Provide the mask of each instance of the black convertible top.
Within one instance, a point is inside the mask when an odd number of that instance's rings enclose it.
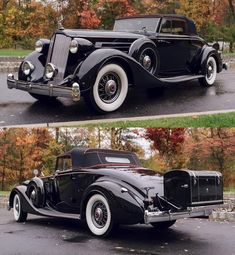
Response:
[[[120,166],[141,166],[140,162],[138,158],[135,153],[131,152],[114,150],[102,149],[77,148],[74,148],[74,149],[58,156],[58,158],[65,157],[71,157],[72,161],[72,168],[91,167],[95,167],[107,165]]]

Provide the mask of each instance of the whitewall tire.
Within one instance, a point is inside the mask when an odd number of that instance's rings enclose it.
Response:
[[[112,112],[118,109],[124,102],[127,95],[128,89],[128,79],[126,73],[122,67],[116,64],[108,64],[101,69],[98,74],[94,85],[91,90],[90,96],[90,100],[94,108],[100,112]]]
[[[27,213],[22,210],[22,207],[20,197],[18,194],[15,194],[13,202],[13,213],[15,221],[19,222],[23,222],[26,221],[27,217]]]
[[[212,86],[215,82],[217,77],[217,64],[215,58],[213,56],[209,56],[207,60],[205,73],[205,77],[199,79],[201,85],[208,87]]]
[[[88,227],[93,234],[99,236],[104,236],[108,235],[111,231],[113,227],[113,221],[109,204],[107,200],[103,195],[99,194],[94,194],[88,201],[86,208],[86,220]]]

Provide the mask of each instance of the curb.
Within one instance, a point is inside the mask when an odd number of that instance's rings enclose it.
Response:
[[[76,121],[64,122],[46,123],[30,124],[10,125],[3,125],[0,127],[15,128],[19,127],[18,128],[22,127],[26,128],[39,127],[45,127],[49,128],[55,127],[59,127],[80,126],[85,126],[91,124],[97,124],[118,122],[133,121],[149,120],[164,119],[170,118],[187,117],[192,117],[206,115],[212,115],[224,113],[234,113],[235,109],[230,109],[228,110],[208,111],[204,112],[200,112],[184,113],[177,114],[157,115],[150,116],[134,117],[119,118],[105,119],[86,120]]]

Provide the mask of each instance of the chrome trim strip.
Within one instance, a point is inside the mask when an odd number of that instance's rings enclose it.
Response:
[[[179,219],[183,218],[198,217],[205,216],[209,216],[212,212],[212,210],[220,208],[229,208],[229,204],[219,204],[217,205],[202,206],[194,207],[188,207],[186,211],[178,212],[173,212],[173,213],[166,211],[159,211],[151,212],[147,210],[145,210],[144,214],[144,218],[145,224],[148,224],[154,222],[170,221]]]
[[[79,101],[80,99],[80,93],[73,93],[73,91],[71,87],[59,86],[51,84],[46,84],[32,83],[24,81],[16,80],[12,74],[9,74],[7,80],[7,84],[9,89],[13,88],[25,91],[36,94],[44,95],[52,97],[65,97],[73,99],[75,101]]]

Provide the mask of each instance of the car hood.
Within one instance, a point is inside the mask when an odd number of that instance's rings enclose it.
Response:
[[[124,32],[118,32],[110,31],[104,30],[106,31],[101,30],[97,30],[81,29],[65,29],[63,30],[59,30],[55,33],[63,34],[70,37],[75,38],[96,38],[100,39],[104,38],[117,39],[130,39],[135,40],[144,36],[144,35],[132,33]]]
[[[143,168],[106,168],[102,169],[98,169],[94,170],[91,171],[102,176],[102,178],[108,178],[117,179],[125,186],[126,184],[131,186],[135,188],[136,189],[140,190],[146,194],[146,192],[144,188],[151,188],[149,192],[150,197],[151,196],[155,196],[157,192],[159,195],[163,196],[164,191],[163,186],[163,176],[152,170],[147,169]]]

